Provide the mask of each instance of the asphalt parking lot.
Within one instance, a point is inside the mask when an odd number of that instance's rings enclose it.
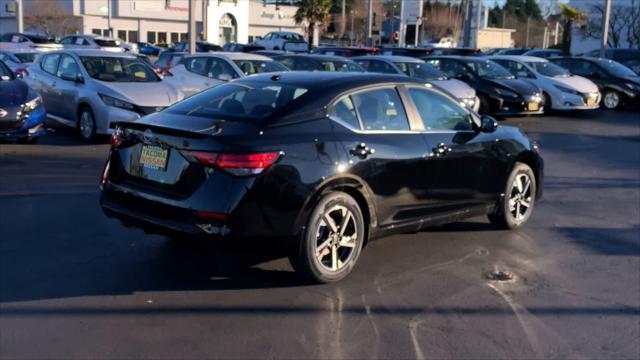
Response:
[[[337,284],[309,286],[300,282],[287,262],[265,244],[235,246],[230,244],[177,243],[125,227],[103,216],[98,204],[98,179],[109,145],[84,145],[72,131],[59,129],[35,145],[0,145],[0,358],[335,358],[585,358],[612,359],[640,357],[640,113],[631,111],[586,113],[506,119],[501,124],[520,126],[541,145],[546,164],[545,193],[529,223],[521,231],[495,231],[483,217],[418,233],[389,237],[369,244],[352,275]],[[514,276],[510,281],[497,281],[486,278],[491,271],[504,271]]]

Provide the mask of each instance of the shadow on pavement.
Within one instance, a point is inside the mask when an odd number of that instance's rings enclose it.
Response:
[[[605,255],[630,256],[640,256],[640,227],[618,228],[596,228],[574,227],[562,227],[554,229],[577,244],[596,254]]]

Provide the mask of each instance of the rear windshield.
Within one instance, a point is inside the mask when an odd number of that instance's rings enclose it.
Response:
[[[36,57],[39,54],[35,53],[16,53],[15,56],[21,63],[32,63],[34,62]]]
[[[269,60],[234,60],[235,64],[240,68],[245,75],[250,75],[260,73],[276,72],[285,71],[289,71],[286,67],[278,62]]]
[[[97,80],[109,82],[157,82],[161,80],[156,74],[153,69],[142,61],[136,58],[104,57],[90,57],[84,56],[79,57],[89,76]]]
[[[271,83],[253,83],[249,86],[229,83],[209,89],[174,105],[165,110],[170,113],[181,115],[211,118],[262,119],[307,93],[308,89],[285,85],[275,85]]]
[[[395,62],[396,66],[404,73],[408,76],[417,78],[425,80],[446,80],[446,75],[430,65],[425,63],[403,62]]]
[[[94,39],[95,42],[98,46],[103,47],[117,47],[119,46],[119,42],[115,40],[98,39]]]
[[[55,42],[54,40],[43,37],[37,36],[27,35],[23,35],[26,37],[32,42],[38,44],[55,44]]]

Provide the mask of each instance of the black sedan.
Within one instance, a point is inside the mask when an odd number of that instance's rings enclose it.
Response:
[[[291,70],[296,71],[327,71],[350,72],[367,72],[364,68],[353,61],[344,57],[336,56],[313,54],[290,54],[274,57],[275,60],[281,63]]]
[[[424,58],[425,61],[438,68],[448,76],[465,82],[475,89],[480,100],[480,107],[479,112],[483,114],[509,115],[540,114],[544,111],[544,101],[541,89],[526,80],[516,78],[507,70],[495,62],[480,57],[438,56]]]
[[[154,233],[212,238],[224,236],[269,241],[285,246],[295,269],[312,281],[327,282],[342,279],[352,270],[365,244],[371,239],[396,232],[415,232],[428,226],[484,214],[495,224],[503,228],[515,228],[523,225],[531,216],[535,201],[542,193],[543,163],[536,146],[517,128],[499,125],[490,117],[481,118],[461,106],[452,98],[423,82],[402,76],[329,72],[290,72],[251,76],[210,89],[138,121],[119,123],[112,139],[112,148],[101,179],[101,205],[106,215]]]
[[[600,58],[580,57],[560,57],[548,59],[552,62],[567,69],[574,74],[588,78],[596,84],[602,94],[602,104],[608,109],[616,109],[622,107],[623,105],[634,106],[640,105],[640,76],[625,66],[613,60]]]

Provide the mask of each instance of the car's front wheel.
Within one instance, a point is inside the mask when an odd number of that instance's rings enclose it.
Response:
[[[619,93],[617,91],[609,89],[610,90],[606,90],[603,96],[603,103],[605,107],[606,108],[611,110],[619,108],[621,104],[621,97]]]
[[[356,201],[348,194],[341,192],[333,192],[323,197],[318,203],[308,219],[306,226],[292,252],[290,256],[291,264],[302,276],[311,281],[324,283],[337,281],[347,276],[353,269],[361,252],[365,236],[365,224],[361,209]]]
[[[532,214],[536,198],[536,192],[537,188],[536,179],[532,169],[526,164],[517,162],[513,168],[511,173],[507,180],[503,197],[499,201],[496,211],[488,216],[491,223],[501,228],[508,229],[515,229],[525,224]]]
[[[93,112],[88,107],[84,107],[79,111],[78,124],[78,130],[82,138],[86,141],[92,141],[96,134],[96,129],[95,118]]]

